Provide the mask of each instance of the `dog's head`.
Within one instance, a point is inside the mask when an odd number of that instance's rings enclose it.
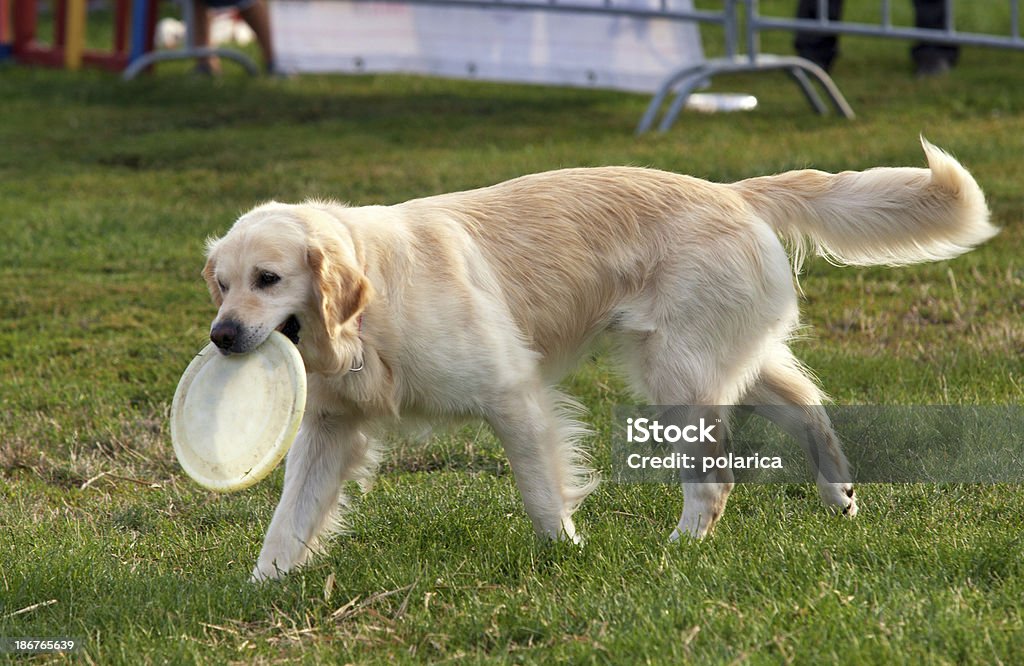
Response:
[[[355,321],[371,298],[372,289],[357,259],[353,241],[346,227],[324,207],[313,205],[291,205],[271,203],[259,207],[242,216],[225,236],[208,242],[207,261],[203,273],[213,300],[219,309],[211,327],[210,339],[223,354],[245,354],[257,348],[275,330],[281,331],[296,344],[310,370],[333,372],[349,367],[354,356],[359,353],[358,330]]]

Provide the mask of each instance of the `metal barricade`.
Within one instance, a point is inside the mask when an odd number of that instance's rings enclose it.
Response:
[[[723,0],[719,10],[671,8],[668,0],[659,0],[646,7],[618,0],[419,0],[352,0],[356,2],[394,2],[410,5],[473,8],[499,11],[564,12],[627,18],[668,20],[716,26],[723,31],[725,55],[689,64],[667,75],[653,96],[636,129],[637,135],[656,127],[665,132],[672,126],[691,94],[716,76],[735,73],[780,71],[789,75],[815,111],[826,114],[830,106],[841,116],[852,119],[854,112],[828,73],[813,62],[797,56],[766,54],[760,52],[760,34],[767,31],[784,31],[917,40],[938,44],[988,47],[1024,50],[1024,43],[1020,31],[1020,0],[1006,0],[1010,25],[1005,34],[958,31],[955,24],[953,0],[945,0],[946,22],[942,29],[920,28],[893,24],[892,0],[879,0],[879,20],[877,24],[828,19],[828,0],[818,0],[816,19],[761,14],[758,0]],[[219,55],[237,60],[252,73],[256,68],[242,54],[224,49],[209,49],[193,47],[176,52],[148,54],[134,61],[124,72],[125,78],[131,78],[148,65],[161,60],[202,55]],[[191,2],[182,3],[190,36],[192,27]],[[828,104],[821,99],[818,89],[825,93]],[[670,97],[671,101],[662,115],[661,111]]]
[[[854,113],[829,75],[812,62],[798,57],[761,54],[759,34],[768,31],[784,31],[914,40],[945,45],[970,46],[1024,50],[1024,42],[1020,30],[1020,0],[1008,0],[1009,26],[1004,34],[994,34],[956,30],[954,0],[944,0],[945,24],[941,29],[923,28],[897,25],[893,23],[892,0],[880,0],[879,22],[875,24],[829,19],[828,0],[818,0],[816,19],[761,15],[758,0],[739,0],[742,4],[745,53],[739,56],[735,49],[735,35],[726,39],[727,57],[709,60],[698,67],[683,68],[669,76],[652,100],[637,129],[637,135],[652,128],[667,97],[672,94],[674,98],[658,125],[662,132],[671,127],[692,91],[716,75],[732,73],[783,70],[790,74],[816,111],[826,113],[828,108],[817,95],[811,82],[815,80],[821,85],[835,110],[844,117],[852,118]],[[739,8],[727,0],[726,7],[732,6],[731,19],[727,22],[728,30],[739,31]]]
[[[235,49],[214,47],[199,46],[194,43],[194,31],[195,21],[193,3],[189,0],[180,1],[183,21],[186,27],[185,38],[185,44],[183,48],[163,51],[154,50],[140,55],[132,60],[122,73],[122,79],[127,80],[132,80],[140,73],[156,63],[177,60],[207,57],[219,57],[237,62],[250,76],[258,76],[259,70],[249,57]]]
[[[894,25],[892,15],[892,0],[880,0],[879,24],[870,24],[828,19],[827,0],[818,0],[817,19],[799,19],[791,17],[764,16],[759,13],[757,0],[745,0],[751,9],[746,27],[748,45],[756,42],[757,33],[773,30],[855,35],[875,37],[918,40],[941,44],[1000,48],[1024,50],[1024,43],[1020,31],[1020,0],[1007,0],[1009,15],[1009,29],[1005,35],[963,31],[956,30],[955,0],[945,0],[945,26],[941,29],[932,29]],[[908,3],[912,0],[898,0]],[[987,5],[993,0],[986,0]]]

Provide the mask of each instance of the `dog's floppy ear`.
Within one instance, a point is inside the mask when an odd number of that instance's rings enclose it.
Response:
[[[202,272],[202,276],[206,282],[211,298],[215,305],[219,308],[223,302],[223,298],[215,273],[215,269],[216,265],[213,252],[214,242],[208,242],[207,261]]]
[[[362,311],[372,297],[372,287],[363,272],[343,261],[340,251],[332,247],[332,243],[321,238],[311,243],[307,250],[307,260],[314,278],[314,288],[319,305],[318,313],[325,331],[330,339],[335,339],[342,326]]]

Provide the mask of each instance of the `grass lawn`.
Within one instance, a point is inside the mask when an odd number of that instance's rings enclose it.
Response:
[[[223,496],[205,492],[181,473],[171,450],[166,414],[178,377],[205,340],[214,311],[199,275],[204,241],[257,201],[332,196],[358,204],[391,203],[558,167],[615,164],[647,165],[725,181],[807,166],[833,171],[883,165],[923,165],[918,133],[959,156],[986,190],[1001,236],[956,261],[895,270],[836,268],[816,259],[801,278],[806,332],[794,347],[839,404],[1018,404],[1022,401],[1024,340],[1024,87],[1020,86],[1024,54],[967,48],[951,76],[915,82],[904,44],[845,38],[835,77],[859,116],[852,122],[814,115],[783,76],[723,78],[713,89],[755,93],[762,105],[751,114],[710,116],[686,113],[670,134],[631,135],[647,100],[626,94],[379,76],[251,80],[231,71],[217,82],[187,77],[185,65],[169,65],[131,85],[100,73],[0,67],[0,627],[0,636],[73,636],[86,646],[73,659],[96,664],[452,661],[650,663],[1024,663],[1024,510],[1017,485],[868,485],[859,487],[861,514],[850,522],[826,514],[812,485],[740,486],[714,535],[702,543],[666,543],[682,504],[681,491],[668,486],[605,483],[583,504],[576,521],[589,540],[583,550],[536,542],[499,447],[487,429],[472,426],[442,434],[425,446],[397,441],[372,492],[355,499],[347,530],[316,563],[273,585],[253,586],[246,582],[281,487],[282,470],[247,492]],[[565,383],[588,406],[596,431],[589,448],[607,477],[611,408],[631,400],[600,354]],[[784,34],[765,41],[784,49]]]

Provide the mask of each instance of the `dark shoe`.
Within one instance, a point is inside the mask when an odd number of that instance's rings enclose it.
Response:
[[[278,79],[289,79],[294,78],[294,73],[283,69],[275,63],[271,63],[265,67],[265,72],[267,77]]]
[[[952,66],[949,60],[937,56],[919,57],[915,62],[915,78],[929,78],[943,76],[947,74],[951,70]]]
[[[219,67],[212,66],[209,62],[203,61],[197,61],[190,73],[191,76],[199,78],[211,78],[220,75]]]

